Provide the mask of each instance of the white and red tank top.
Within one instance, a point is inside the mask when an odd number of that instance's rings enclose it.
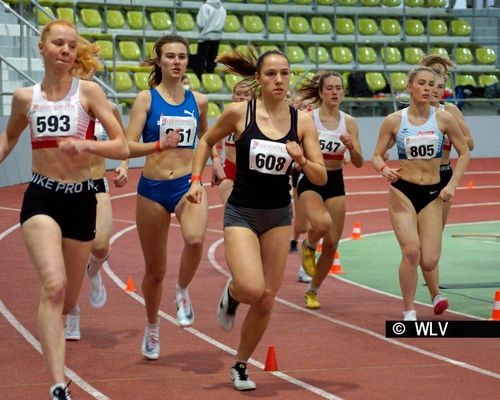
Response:
[[[320,147],[324,160],[343,160],[347,148],[340,139],[341,134],[347,134],[347,130],[345,120],[345,112],[339,111],[340,115],[339,124],[335,130],[332,130],[325,128],[321,121],[319,114],[319,109],[313,109],[313,117],[315,125],[317,129]]]

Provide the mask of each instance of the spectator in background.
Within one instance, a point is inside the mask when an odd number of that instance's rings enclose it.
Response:
[[[223,28],[225,23],[226,15],[226,11],[220,0],[205,0],[201,6],[197,14],[196,23],[200,30],[200,41],[198,44],[198,49],[197,54],[191,62],[190,65],[200,80],[203,73],[213,73],[216,65],[215,59],[217,55]]]

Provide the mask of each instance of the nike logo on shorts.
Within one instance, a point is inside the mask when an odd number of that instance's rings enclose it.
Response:
[[[438,192],[438,190],[434,191],[432,191],[431,190],[430,195],[432,195]]]

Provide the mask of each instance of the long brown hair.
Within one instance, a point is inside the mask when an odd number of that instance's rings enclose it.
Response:
[[[162,75],[161,68],[158,64],[162,54],[162,45],[169,43],[179,43],[183,44],[186,48],[187,54],[189,57],[189,43],[187,39],[181,36],[175,35],[165,35],[157,40],[154,45],[153,49],[155,57],[146,58],[141,64],[141,66],[148,66],[153,67],[148,79],[148,84],[150,88],[156,87],[161,83],[162,79]]]
[[[330,77],[338,77],[341,82],[343,90],[344,86],[342,77],[339,73],[332,71],[319,71],[315,76],[310,79],[305,77],[300,81],[300,85],[295,92],[302,98],[302,101],[309,101],[310,104],[320,104],[322,100],[320,94],[323,89],[326,79]]]

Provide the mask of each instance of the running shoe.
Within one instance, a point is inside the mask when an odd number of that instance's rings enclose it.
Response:
[[[100,271],[96,271],[98,272],[93,276],[88,275],[90,279],[89,298],[90,303],[92,307],[97,308],[101,308],[105,304],[107,299],[107,295]],[[87,269],[88,272],[88,266]]]
[[[312,281],[312,277],[307,274],[304,269],[302,265],[301,265],[299,269],[298,276],[298,282],[308,283]]]
[[[305,304],[306,308],[311,309],[318,309],[322,306],[321,305],[317,299],[317,293],[314,291],[310,290],[306,292],[305,297]]]
[[[54,400],[71,400],[70,393],[68,387],[70,385],[71,381],[66,385],[62,384],[58,384],[51,387],[50,391],[51,399]]]
[[[406,321],[417,321],[417,317],[416,310],[411,310],[407,311],[404,311],[403,314],[403,320]]]
[[[66,319],[66,323],[64,328],[64,332],[65,338],[68,341],[78,341],[81,339],[80,328],[80,315],[73,315],[69,314]]]
[[[159,333],[159,323],[158,326],[153,328],[146,326],[145,334],[143,340],[141,349],[143,354],[147,359],[152,360],[157,360],[160,354]]]
[[[256,384],[248,378],[247,368],[247,364],[242,362],[237,362],[232,366],[230,376],[233,384],[233,388],[240,391],[253,390],[256,388]]]
[[[298,242],[296,240],[292,240],[291,239],[290,244],[289,252],[297,252],[298,250]]]
[[[233,279],[229,279],[225,287],[222,295],[220,301],[217,311],[217,320],[220,327],[225,331],[229,331],[233,328],[235,320],[236,310],[239,304],[239,302],[232,298],[229,293],[229,287],[232,280]]]
[[[315,248],[311,248],[306,244],[306,240],[304,240],[302,246],[302,265],[305,271],[309,276],[314,277],[316,274],[316,267]]]
[[[177,315],[177,322],[179,326],[183,328],[188,327],[192,325],[194,321],[194,314],[192,306],[189,295],[186,288],[185,295],[182,295],[179,287],[176,287],[176,293]]]
[[[435,315],[439,315],[443,314],[446,309],[448,309],[449,304],[447,298],[445,297],[441,294],[437,294],[433,299],[432,301],[434,312]]]

